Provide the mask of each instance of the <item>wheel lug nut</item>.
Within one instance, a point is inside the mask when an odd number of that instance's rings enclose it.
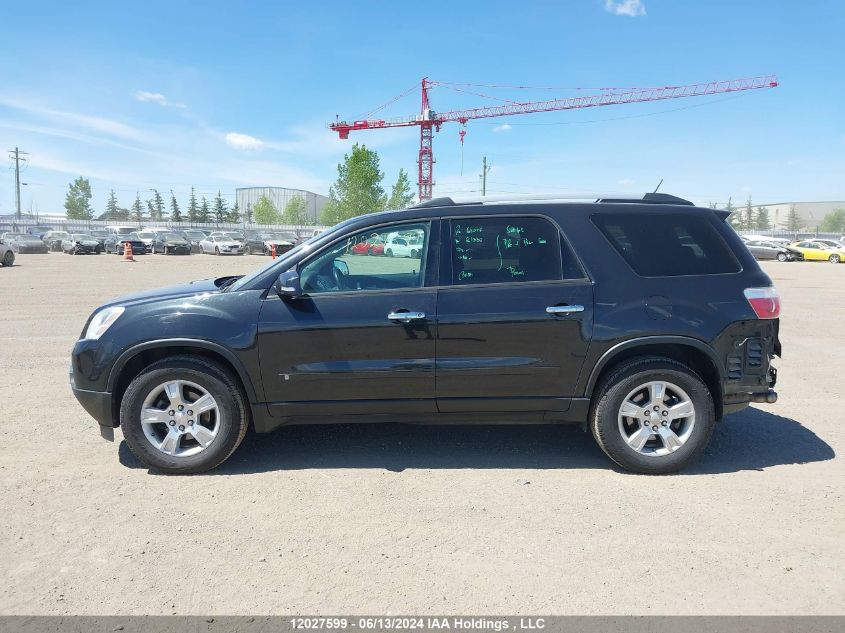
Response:
[[[658,428],[656,425],[652,427],[653,432],[654,431],[657,431],[658,429]]]
[[[175,415],[175,411],[174,410],[170,410],[169,413],[170,416],[174,416]]]
[[[662,424],[662,426],[666,427],[667,426],[667,422],[665,421],[663,421]]]
[[[658,411],[659,409],[659,407],[658,406],[654,406],[653,409],[654,411]]]
[[[647,416],[650,416],[651,412],[648,410],[647,410],[643,413]]]
[[[174,420],[170,420],[169,424],[170,426],[174,426],[175,425],[175,421]]]
[[[193,426],[194,422],[193,420],[189,420],[188,423],[189,426]]]
[[[184,406],[182,405],[180,405],[177,407],[179,411],[180,411],[184,410]],[[656,411],[656,408],[655,409]]]
[[[668,416],[668,411],[665,411],[665,409],[662,413],[663,417]]]
[[[185,430],[185,426],[184,425],[180,425],[179,428],[180,431],[184,431]]]
[[[193,415],[193,411],[192,410],[188,410],[187,413],[189,416]]]

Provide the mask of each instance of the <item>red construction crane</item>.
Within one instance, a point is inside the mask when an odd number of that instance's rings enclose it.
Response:
[[[420,114],[414,116],[390,119],[366,119],[349,122],[339,120],[329,124],[329,128],[339,133],[340,139],[347,139],[351,131],[414,126],[420,126],[420,144],[418,162],[418,196],[420,201],[432,198],[434,157],[432,147],[433,132],[438,131],[445,122],[456,122],[464,125],[470,120],[475,119],[642,102],[655,101],[776,87],[778,83],[776,76],[760,77],[656,88],[606,89],[597,94],[550,100],[525,102],[510,102],[503,105],[439,112],[431,109],[428,92],[430,87],[437,85],[450,86],[446,83],[423,78],[421,82],[421,105]],[[407,94],[409,90],[392,100],[386,106]],[[464,130],[460,130],[460,138],[463,143]]]

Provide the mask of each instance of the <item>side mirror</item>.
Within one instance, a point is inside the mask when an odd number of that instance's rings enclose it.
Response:
[[[280,274],[276,284],[276,291],[280,298],[296,299],[304,296],[301,286],[298,272],[294,271],[287,271]]]

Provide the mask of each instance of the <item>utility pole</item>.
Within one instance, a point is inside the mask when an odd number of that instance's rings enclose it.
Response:
[[[22,151],[17,147],[13,150],[9,150],[9,157],[15,160],[15,182],[16,204],[16,218],[19,222],[21,219],[20,177],[20,165],[21,155],[26,155],[27,152]]]
[[[482,196],[486,196],[486,189],[487,175],[491,169],[488,165],[486,155],[483,158],[483,165],[481,177],[482,192]]]

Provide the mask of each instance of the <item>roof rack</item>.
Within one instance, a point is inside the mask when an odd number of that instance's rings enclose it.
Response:
[[[569,194],[528,194],[473,197],[438,197],[419,203],[411,208],[421,208],[478,204],[510,204],[563,201],[567,202],[620,203],[655,204],[668,204],[694,206],[692,202],[670,194],[660,193],[630,194],[620,194],[573,193]]]

